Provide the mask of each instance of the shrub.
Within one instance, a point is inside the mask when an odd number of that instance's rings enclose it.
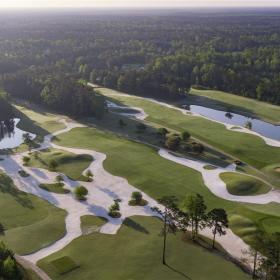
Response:
[[[169,132],[166,128],[162,127],[163,128],[159,128],[157,132],[158,134],[159,135],[163,137],[165,137]]]
[[[23,170],[19,170],[18,172],[21,177],[25,178],[30,176],[27,172]]]
[[[109,210],[108,215],[112,217],[113,218],[117,218],[121,217],[121,215],[119,211],[120,210],[120,206],[118,201],[116,200],[115,199],[114,204],[112,204],[109,208]]]
[[[57,175],[55,179],[57,183],[62,184],[62,183],[64,180],[63,176],[60,174],[58,175]]]
[[[24,165],[27,165],[30,161],[31,160],[30,157],[26,156],[25,157],[24,155],[23,160]]]
[[[144,206],[148,204],[149,203],[145,200],[144,200],[141,192],[136,191],[134,192],[133,192],[131,197],[133,198],[129,201],[129,205],[132,206]]]
[[[166,147],[171,150],[176,150],[178,149],[181,142],[181,140],[180,136],[172,134],[172,135],[169,136],[166,141],[165,144]]]
[[[185,132],[182,132],[181,136],[184,141],[187,141],[191,136],[191,134],[187,131],[183,131]]]
[[[204,152],[204,146],[200,143],[193,142],[192,145],[192,149],[194,153],[200,154]]]
[[[58,164],[56,160],[51,160],[49,164],[50,171],[51,170],[56,170],[56,169],[58,166]]]
[[[87,197],[88,192],[87,188],[86,188],[83,186],[78,186],[74,191],[75,195],[78,200],[86,200],[86,195]]]

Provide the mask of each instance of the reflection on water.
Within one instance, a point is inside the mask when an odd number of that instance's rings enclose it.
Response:
[[[13,148],[17,147],[23,143],[23,135],[27,133],[16,126],[19,123],[20,119],[15,118],[17,119],[13,119],[2,121],[0,121],[0,149],[4,149]],[[29,134],[32,140],[33,139],[37,136],[36,135],[29,133]]]
[[[246,127],[266,137],[277,140],[280,140],[280,126],[274,125],[264,121],[256,119],[246,117],[242,115],[224,111],[217,110],[201,106],[194,105],[190,105],[189,108],[190,111],[207,117],[207,118],[215,120],[223,123],[241,126]]]

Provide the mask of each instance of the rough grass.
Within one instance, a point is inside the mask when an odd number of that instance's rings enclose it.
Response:
[[[274,105],[267,103],[244,97],[216,90],[203,90],[191,89],[191,94],[204,97],[220,102],[219,104],[223,105],[225,109],[229,108],[234,111],[243,113],[248,114],[252,116],[258,117],[271,122],[279,123],[280,117],[280,110],[279,106]]]
[[[93,159],[90,155],[78,155],[64,151],[55,149],[49,149],[38,152],[35,152],[30,155],[31,160],[27,165],[40,168],[44,168],[50,170],[49,166],[51,161],[57,161],[58,167],[50,171],[56,171],[64,174],[73,180],[88,181],[86,177],[82,175],[82,172],[88,168]]]
[[[240,280],[251,279],[246,274],[233,264],[219,256],[189,242],[182,242],[182,234],[172,235],[168,235],[167,246],[167,261],[169,266],[165,266],[161,264],[162,242],[162,238],[159,234],[162,226],[162,222],[155,218],[149,217],[133,217],[126,220],[116,235],[108,235],[98,233],[84,236],[76,239],[62,250],[38,262],[40,267],[49,274],[52,279],[62,280],[91,279],[106,280],[110,279],[119,280],[127,279],[140,280],[140,279],[151,280],[159,279],[164,280],[176,280],[189,278],[191,279],[202,280],[206,279],[211,280]],[[64,256],[69,256],[75,263],[80,265],[80,268],[62,276],[53,269],[52,264],[53,261]]]
[[[273,223],[276,229],[280,230],[280,205],[275,203],[264,205],[256,205],[230,202],[219,198],[215,196],[205,187],[200,173],[192,169],[185,167],[162,158],[158,155],[156,150],[141,144],[136,143],[95,129],[87,128],[76,128],[69,132],[61,135],[55,141],[64,146],[85,148],[94,150],[105,153],[107,157],[104,163],[105,169],[115,175],[127,178],[130,183],[149,195],[156,199],[166,195],[174,195],[179,199],[179,203],[184,199],[186,195],[193,193],[200,193],[205,199],[209,210],[218,206],[227,210],[229,215],[236,214],[243,216],[251,221],[261,227],[262,218],[275,217]]]
[[[243,196],[250,195],[257,195],[267,193],[270,189],[270,187],[261,181],[255,178],[246,175],[229,172],[225,172],[227,173],[222,173],[220,176],[222,180],[226,183],[227,189],[230,194]]]
[[[66,215],[65,211],[55,207],[43,200],[32,195],[19,191],[13,184],[10,178],[1,172],[0,173],[0,203],[1,207],[0,216],[0,220],[5,229],[5,234],[0,237],[7,245],[10,248],[18,254],[28,254],[48,245],[61,238],[65,233],[65,224],[64,220]]]
[[[64,187],[64,184],[62,183],[54,183],[52,184],[40,184],[39,187],[50,192],[52,192],[62,194],[66,194],[70,192],[70,190],[62,188]]]

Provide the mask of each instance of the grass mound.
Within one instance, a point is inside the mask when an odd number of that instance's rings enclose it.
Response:
[[[98,232],[101,226],[107,223],[107,219],[103,217],[94,216],[90,215],[86,215],[81,217],[81,228],[84,235],[86,235],[94,232]]]
[[[62,194],[65,194],[70,193],[70,190],[62,188],[64,187],[64,184],[62,183],[54,183],[52,184],[40,184],[39,187],[50,192]]]
[[[70,272],[74,270],[75,269],[79,268],[79,267],[71,258],[67,256],[64,256],[62,257],[52,261],[51,263],[54,267],[58,273],[62,275]]]
[[[249,243],[253,241],[254,239],[254,237],[258,230],[257,227],[254,222],[249,219],[244,217],[240,215],[231,215],[229,219],[230,227],[233,231],[236,234],[240,237],[246,242]]]
[[[44,200],[32,195],[19,191],[13,184],[12,180],[2,172],[0,172],[0,203],[1,207],[0,216],[0,220],[5,229],[5,234],[1,238],[7,245],[10,248],[15,252],[19,254],[27,254],[38,250],[48,245],[61,238],[65,233],[65,220],[66,212],[63,210],[53,206]]]
[[[230,172],[225,172],[227,173],[222,173],[220,176],[222,180],[226,183],[228,192],[231,194],[236,195],[242,196],[251,195],[257,195],[267,193],[270,189],[271,188],[261,181],[252,177],[241,174],[234,173]]]
[[[117,234],[111,235],[99,233],[83,236],[76,239],[63,249],[39,261],[39,266],[47,272],[52,279],[61,280],[91,279],[106,280],[110,279],[119,280],[127,279],[140,280],[144,279],[149,280],[159,279],[164,280],[201,279],[216,280],[246,280],[251,278],[233,264],[216,254],[214,254],[192,243],[186,243],[181,240],[182,236],[180,233],[168,236],[167,255],[167,260],[168,266],[164,266],[161,261],[162,245],[162,236],[158,235],[162,227],[162,223],[159,219],[151,217],[137,217],[139,216],[126,219]],[[51,262],[65,256],[69,256],[75,263],[80,265],[80,268],[63,275],[54,270]]]
[[[52,171],[56,171],[64,174],[73,180],[88,181],[88,178],[81,173],[88,168],[93,159],[90,155],[78,155],[71,153],[55,149],[47,149],[40,152],[35,152],[30,155],[30,162],[27,164],[30,166],[47,169]],[[55,169],[52,165],[53,162],[55,162]]]
[[[206,170],[213,170],[217,169],[217,167],[212,165],[206,165],[202,167]]]

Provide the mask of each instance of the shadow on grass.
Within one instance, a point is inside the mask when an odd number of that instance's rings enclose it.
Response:
[[[185,278],[188,279],[192,280],[193,279],[189,277],[189,276],[173,267],[167,264],[164,265],[169,268],[169,269]]]
[[[126,218],[124,222],[122,223],[128,227],[133,228],[135,230],[145,234],[149,234],[149,231],[144,227],[140,224],[136,222],[129,218]]]

